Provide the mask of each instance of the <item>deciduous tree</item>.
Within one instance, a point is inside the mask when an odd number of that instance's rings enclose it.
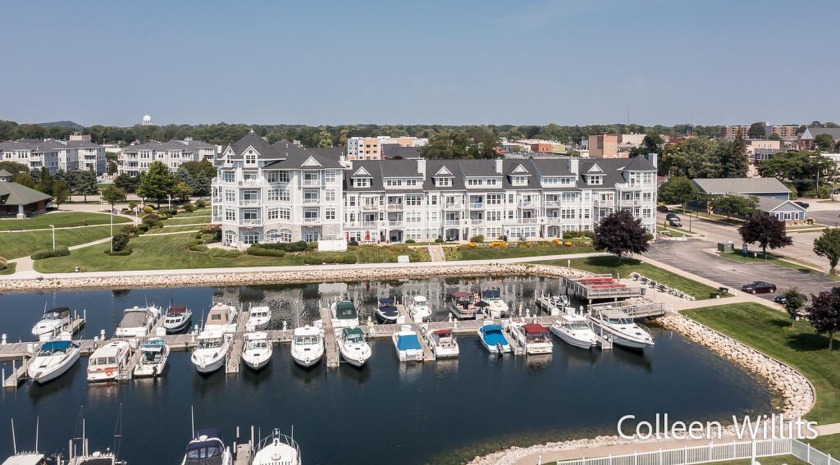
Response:
[[[141,174],[137,188],[137,192],[141,197],[153,200],[160,206],[161,201],[166,199],[174,193],[175,183],[174,177],[165,164],[159,161],[155,161],[150,166],[148,172]]]
[[[682,175],[677,177],[673,177],[663,184],[659,192],[660,200],[666,203],[683,205],[689,201],[699,198],[700,194],[695,185],[687,178]]]
[[[832,229],[826,228],[820,236],[814,240],[813,250],[816,255],[827,258],[830,265],[829,273],[834,275],[836,266],[840,260],[840,229]]]
[[[817,296],[811,295],[811,304],[808,308],[808,319],[818,334],[828,334],[829,338],[828,350],[833,350],[833,336],[840,328],[840,287],[834,287],[830,290],[822,291]]]
[[[833,137],[828,134],[820,134],[814,137],[814,142],[818,149],[822,152],[827,152],[832,153],[835,147],[835,143]]]
[[[97,181],[95,173],[90,170],[76,170],[77,182],[75,186],[75,193],[84,196],[84,200],[86,203],[88,195],[96,195],[98,192]]]
[[[648,250],[650,236],[647,231],[642,225],[640,219],[635,219],[630,212],[622,210],[613,213],[603,219],[596,227],[594,232],[593,245],[596,250],[604,250],[617,256],[619,263],[623,254],[632,253],[640,254]]]
[[[728,195],[713,196],[709,201],[709,205],[713,207],[714,214],[723,214],[728,218],[733,215],[739,215],[744,216],[752,214],[757,209],[757,198],[750,196]]]
[[[761,122],[756,122],[751,124],[750,128],[748,129],[747,136],[752,139],[762,139],[766,137],[766,127],[765,123]]]
[[[799,315],[799,311],[805,304],[807,300],[807,296],[796,287],[788,288],[782,295],[784,296],[784,307],[791,318],[791,328],[793,327],[793,323]]]
[[[69,188],[65,182],[61,180],[57,180],[53,182],[52,190],[53,202],[58,209],[60,206],[68,201],[70,194]]]
[[[114,186],[120,188],[128,193],[132,193],[136,192],[137,186],[139,181],[137,177],[133,177],[123,172],[114,179]]]
[[[104,187],[101,191],[101,196],[102,200],[110,204],[112,209],[116,203],[122,202],[126,200],[126,192],[112,184]]]
[[[767,247],[774,249],[781,248],[792,244],[792,238],[786,234],[785,223],[773,216],[762,213],[758,213],[750,217],[738,230],[743,241],[750,244],[757,242],[761,247],[765,258]]]

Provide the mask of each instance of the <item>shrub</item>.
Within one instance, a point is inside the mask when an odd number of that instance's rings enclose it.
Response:
[[[307,250],[308,245],[306,241],[300,241],[288,244],[286,250],[290,252],[303,252]],[[314,245],[317,247],[317,244]]]
[[[188,250],[196,252],[204,252],[208,251],[208,247],[205,245],[197,242],[193,242],[188,245]]]
[[[490,247],[493,249],[502,249],[507,248],[507,243],[503,241],[493,241],[495,242],[491,242]]]
[[[478,246],[479,245],[474,242],[469,242],[467,246],[469,247],[467,248],[477,248]]]
[[[246,253],[250,255],[257,256],[283,257],[284,257],[286,253],[283,249],[265,248],[257,245],[253,245],[247,249]]]
[[[136,227],[138,235],[139,234],[147,233],[150,228],[148,224],[141,224]]]
[[[185,212],[189,212],[190,213],[195,211],[196,209],[196,207],[192,204],[188,202],[183,205],[182,208]]]
[[[444,239],[440,236],[436,238],[434,242],[437,243],[443,243],[444,241]]]
[[[359,246],[358,240],[357,242],[356,239],[351,239],[348,243],[348,245],[354,247]]]
[[[353,264],[357,263],[357,258],[355,254],[349,253],[345,253],[341,261],[345,264]]]
[[[112,237],[111,247],[113,251],[118,252],[123,250],[127,247],[131,237],[130,233],[122,232],[124,233],[117,234]]]
[[[133,210],[137,207],[137,202],[135,201],[129,201],[127,207],[128,209]]]
[[[62,246],[52,250],[46,249],[37,251],[32,254],[31,257],[33,260],[46,259],[44,258],[67,256],[71,254],[67,246]]]
[[[206,201],[203,199],[199,199],[195,201],[195,207],[198,209],[202,209],[206,207]]]
[[[110,250],[105,250],[104,252],[109,255],[112,256],[127,256],[131,254],[132,253],[132,249],[130,247],[126,247],[125,249],[118,251],[111,252]]]
[[[416,241],[412,239],[408,239],[403,242],[406,244],[415,244],[416,242]]]
[[[148,205],[144,207],[143,211],[148,214],[153,212],[154,210],[154,208],[152,206]]]
[[[237,258],[240,254],[238,250],[216,249],[211,249],[206,253],[210,256],[216,258]]]
[[[8,264],[7,260],[3,257],[0,257],[0,270],[4,270],[8,268]]]
[[[162,209],[157,212],[161,215],[168,216],[173,216],[177,215],[178,211],[177,209],[170,209],[166,208],[168,209]]]
[[[321,263],[316,260],[316,257],[311,256],[307,255],[308,256],[304,256],[303,260],[304,264],[311,265],[318,263]]]
[[[477,235],[470,238],[470,242],[475,243],[485,242],[484,241],[484,236],[482,235]]]

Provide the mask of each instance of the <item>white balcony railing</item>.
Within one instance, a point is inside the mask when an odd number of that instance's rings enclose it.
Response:
[[[320,221],[320,218],[318,217],[304,217],[303,222],[306,223],[316,223]]]
[[[469,208],[472,209],[483,209],[485,204],[480,202],[474,202],[469,204]]]
[[[481,225],[485,224],[485,220],[483,219],[470,219],[470,224],[474,226],[477,225]]]
[[[403,225],[403,221],[399,220],[390,220],[388,223],[390,227],[402,226]]]
[[[443,223],[447,226],[457,226],[461,225],[461,220],[459,219],[455,220],[451,219],[446,219]]]
[[[375,211],[380,209],[380,205],[378,204],[364,204],[361,209],[371,211]]]
[[[307,180],[303,179],[305,180],[301,180],[301,186],[304,187],[320,187],[321,183],[320,180]]]
[[[392,210],[402,210],[403,208],[403,204],[399,203],[388,203],[387,205],[387,209]]]
[[[534,224],[538,223],[538,218],[521,218],[517,221],[522,224]]]
[[[240,200],[239,205],[242,206],[259,206],[261,202],[257,199],[255,200]]]
[[[240,226],[261,226],[263,223],[261,219],[242,219],[238,222]]]

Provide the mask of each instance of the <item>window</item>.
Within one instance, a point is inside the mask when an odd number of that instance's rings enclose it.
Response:
[[[305,209],[304,212],[304,222],[314,222],[318,221],[319,217],[319,210],[317,209]]]
[[[290,220],[290,210],[286,208],[280,208],[278,212],[279,214],[279,219],[284,220]]]
[[[564,219],[575,219],[576,217],[576,210],[572,209],[562,209],[561,212],[561,218]]]
[[[319,173],[316,171],[303,171],[303,186],[314,186],[319,184]]]
[[[290,200],[290,191],[286,190],[283,190],[279,191],[279,199],[280,201],[289,202]]]
[[[225,220],[228,221],[236,221],[236,215],[235,210],[231,209],[226,209],[225,212]]]
[[[587,177],[588,179],[588,184],[593,185],[603,185],[603,176],[601,175],[591,175]]]
[[[514,186],[526,186],[527,184],[527,176],[512,176],[511,183]]]
[[[303,191],[304,197],[304,203],[319,203],[320,199],[320,191],[313,189],[308,189]]]
[[[500,205],[502,204],[503,196],[502,194],[491,194],[487,195],[487,204],[490,205]]]
[[[428,212],[428,221],[431,223],[435,223],[439,221],[439,212],[433,211],[435,212]]]
[[[347,205],[351,207],[355,207],[357,204],[357,197],[354,195],[349,195],[351,196],[347,196]]]
[[[225,202],[229,202],[232,203],[236,201],[236,197],[235,190],[230,189],[226,189],[224,192],[224,196]]]
[[[242,235],[242,242],[246,244],[255,244],[259,242],[259,233],[257,232],[244,232]]]
[[[245,165],[254,165],[256,164],[257,156],[251,151],[248,152],[250,153],[246,153],[244,159]]]
[[[336,210],[333,208],[327,208],[325,211],[325,220],[335,220],[336,218]]]
[[[255,171],[243,171],[243,179],[247,181],[252,180],[257,180],[258,178],[258,173]]]
[[[242,199],[243,203],[249,203],[247,204],[256,203],[259,201],[259,195],[258,191],[254,190],[246,190],[242,192]]]
[[[420,206],[422,205],[423,195],[421,194],[409,194],[411,195],[406,195],[405,200],[405,204],[409,206]]]
[[[267,212],[267,216],[268,220],[275,220],[279,219],[279,212],[277,208],[269,208]]]
[[[451,187],[452,185],[452,178],[446,177],[442,177],[444,178],[435,178],[435,183],[437,187]]]
[[[436,194],[429,194],[427,198],[427,204],[430,205],[438,205],[438,195]]]
[[[253,209],[245,209],[247,210],[243,210],[243,219],[246,220],[258,220],[259,218],[259,210]]]
[[[371,179],[369,178],[357,178],[353,180],[354,182],[354,187],[361,188],[366,188],[370,187],[371,183]]]
[[[336,198],[336,191],[333,189],[327,189],[325,192],[325,202],[335,202]]]
[[[410,211],[406,212],[404,218],[406,223],[422,223],[423,219],[423,214],[419,211]]]
[[[507,203],[509,204],[513,204],[515,201],[515,196],[513,193],[509,193],[507,197]]]
[[[502,219],[502,212],[500,211],[491,211],[493,210],[486,212],[487,216],[487,220],[490,221],[501,221]]]
[[[474,187],[483,185],[483,179],[482,179],[471,178],[467,179],[467,186]]]
[[[278,183],[280,178],[280,172],[274,171],[267,171],[266,174],[266,178],[267,182],[272,183]]]
[[[290,173],[286,171],[282,171],[278,173],[278,182],[284,183],[282,182],[286,183],[290,181]]]
[[[235,172],[233,171],[224,171],[222,176],[224,182],[234,182],[235,180]]]
[[[276,189],[269,189],[267,195],[267,200],[270,201],[278,201],[279,199],[279,191]]]
[[[336,179],[336,172],[331,170],[325,172],[325,182],[329,184],[331,183],[335,183]]]

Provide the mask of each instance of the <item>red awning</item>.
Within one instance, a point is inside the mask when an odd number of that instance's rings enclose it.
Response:
[[[526,334],[538,334],[547,332],[546,328],[539,324],[534,323],[531,323],[523,325],[524,331],[525,329]]]

